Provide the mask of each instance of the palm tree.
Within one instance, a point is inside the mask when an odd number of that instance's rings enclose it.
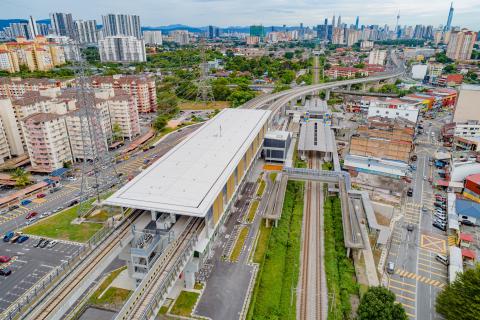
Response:
[[[31,183],[30,176],[30,175],[28,172],[21,168],[16,168],[11,175],[12,178],[16,180],[16,186],[19,187],[23,187]]]

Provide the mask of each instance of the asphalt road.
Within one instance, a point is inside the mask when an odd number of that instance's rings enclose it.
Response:
[[[9,212],[0,216],[0,235],[8,231],[18,229],[27,224],[26,216],[29,212],[36,211],[40,214],[46,212],[53,211],[61,206],[65,207],[74,199],[78,197],[81,185],[81,178],[78,176],[77,181],[71,182],[66,180],[62,181],[63,188],[55,193],[44,192],[47,196],[41,199],[29,198],[34,201],[26,206],[21,206],[17,209]],[[135,175],[141,172],[144,160],[148,158],[153,159],[157,159],[163,155],[176,145],[181,140],[189,134],[199,128],[201,124],[185,128],[180,131],[173,132],[159,143],[154,148],[147,151],[138,151],[131,155],[129,159],[122,162],[116,165],[116,171],[124,173],[124,179],[131,174]],[[93,181],[93,178],[88,179]],[[81,168],[81,164],[78,166]]]
[[[412,181],[410,185],[413,189],[413,197],[406,197],[403,209],[404,217],[395,226],[392,236],[392,245],[387,260],[395,263],[395,273],[389,277],[388,286],[396,295],[398,300],[404,307],[410,319],[432,320],[441,318],[435,311],[435,300],[437,295],[448,282],[447,267],[435,260],[436,254],[447,254],[448,244],[446,233],[432,226],[432,214],[434,198],[434,194],[438,192],[433,189],[427,178],[438,179],[435,167],[429,165],[429,159],[441,145],[437,140],[441,124],[434,120],[432,126],[425,125],[425,133],[417,138],[418,144],[415,151],[418,157],[416,163],[417,169],[412,175]],[[414,224],[414,230],[410,232],[405,228],[409,224]],[[422,213],[422,206],[427,207],[427,213]]]

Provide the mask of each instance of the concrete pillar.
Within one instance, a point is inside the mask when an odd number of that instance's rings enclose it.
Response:
[[[193,256],[187,264],[183,272],[185,284],[185,288],[189,289],[193,289],[194,288],[195,280],[195,272],[197,272],[199,268],[198,267],[198,258],[193,258]]]
[[[366,91],[366,83],[362,83],[362,91]]]
[[[351,84],[348,84],[347,86],[347,90],[350,91],[351,89]]]
[[[305,105],[306,101],[306,96],[302,96],[301,98],[301,102],[302,106]]]
[[[328,101],[330,98],[330,90],[326,90],[325,97],[325,101]]]
[[[152,221],[156,221],[156,211],[152,210],[151,209],[151,213]]]

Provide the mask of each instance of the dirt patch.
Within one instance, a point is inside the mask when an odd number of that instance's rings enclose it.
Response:
[[[390,224],[390,219],[389,219],[381,214],[376,212],[375,211],[375,216],[378,223],[379,224],[385,226],[389,226]]]

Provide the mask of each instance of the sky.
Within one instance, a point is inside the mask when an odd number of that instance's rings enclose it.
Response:
[[[333,15],[342,15],[342,22],[349,24],[354,23],[356,16],[360,15],[360,24],[395,25],[397,12],[400,11],[400,25],[411,25],[420,24],[438,26],[446,23],[451,0],[79,0],[0,0],[0,19],[19,18],[27,18],[32,15],[37,19],[46,19],[51,11],[72,13],[75,19],[96,19],[97,23],[101,23],[101,15],[108,13],[127,13],[140,15],[142,26],[163,26],[173,24],[183,24],[197,27],[211,25],[223,27],[230,26],[244,26],[253,24],[298,26],[302,21],[305,26],[312,26],[323,22],[326,17],[331,21]],[[480,0],[458,0],[453,2],[455,10],[452,25],[470,28],[476,30],[480,30]]]

